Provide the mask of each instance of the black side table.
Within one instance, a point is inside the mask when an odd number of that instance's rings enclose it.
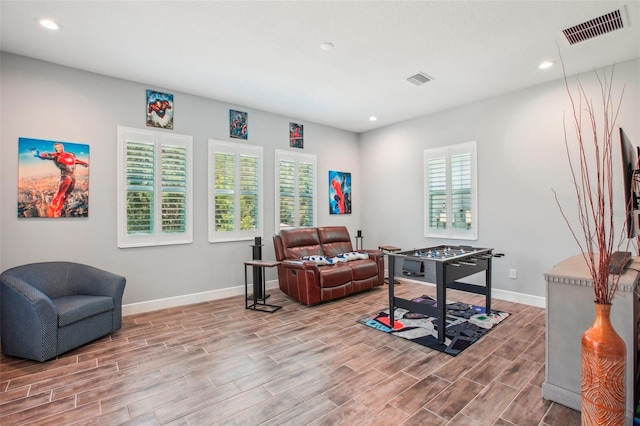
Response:
[[[385,254],[396,252],[401,250],[401,248],[393,246],[383,245],[377,248]],[[394,279],[394,284],[396,285],[400,285],[400,282]],[[388,284],[388,277],[385,277],[385,283]],[[391,261],[388,256],[387,257],[388,261]]]
[[[355,250],[362,250],[363,248],[363,236],[361,235],[357,235],[355,238],[356,245],[355,246]]]
[[[251,309],[265,312],[272,313],[282,308],[281,306],[271,305],[265,302],[266,298],[259,299],[259,294],[264,295],[266,294],[266,285],[265,268],[269,268],[277,266],[282,262],[278,261],[257,260],[244,261],[245,269],[245,309]],[[253,287],[252,304],[249,306],[248,289],[248,276],[247,269],[250,265],[255,268],[261,268],[260,279],[253,282]],[[260,299],[262,302],[258,303]]]

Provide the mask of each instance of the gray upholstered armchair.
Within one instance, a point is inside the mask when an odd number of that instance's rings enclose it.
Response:
[[[0,276],[0,337],[3,354],[40,361],[44,361],[120,329],[122,322],[122,299],[126,281],[124,277],[93,267],[77,263],[57,261],[22,265],[4,271]]]

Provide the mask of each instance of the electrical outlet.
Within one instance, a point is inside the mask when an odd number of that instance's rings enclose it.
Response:
[[[512,279],[517,279],[517,270],[515,269],[510,269],[509,273],[509,277]]]

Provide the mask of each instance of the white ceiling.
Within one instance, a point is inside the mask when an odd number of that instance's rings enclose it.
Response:
[[[543,72],[536,67],[541,60],[563,58],[568,75],[640,57],[640,1],[612,1],[175,1],[0,1],[1,28],[0,50],[146,84],[152,90],[184,92],[225,102],[238,107],[272,112],[300,120],[319,123],[358,133],[563,77],[559,66]],[[561,30],[621,8],[625,8],[631,26],[570,47],[562,38]],[[40,28],[35,19],[49,16],[63,26],[56,33]],[[417,88],[405,79],[421,71],[435,79]],[[323,41],[336,45],[330,52],[319,48]],[[377,123],[367,120],[372,115],[379,117]]]

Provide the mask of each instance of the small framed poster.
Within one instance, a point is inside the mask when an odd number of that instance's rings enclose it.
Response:
[[[294,123],[289,123],[289,127],[290,147],[299,148],[304,148],[304,142],[303,125]]]
[[[174,111],[173,94],[169,94],[158,92],[151,90],[147,90],[147,126],[152,127],[156,127],[173,130],[173,117]]]
[[[232,138],[243,139],[248,140],[248,113],[234,110],[230,110],[230,137]]]

